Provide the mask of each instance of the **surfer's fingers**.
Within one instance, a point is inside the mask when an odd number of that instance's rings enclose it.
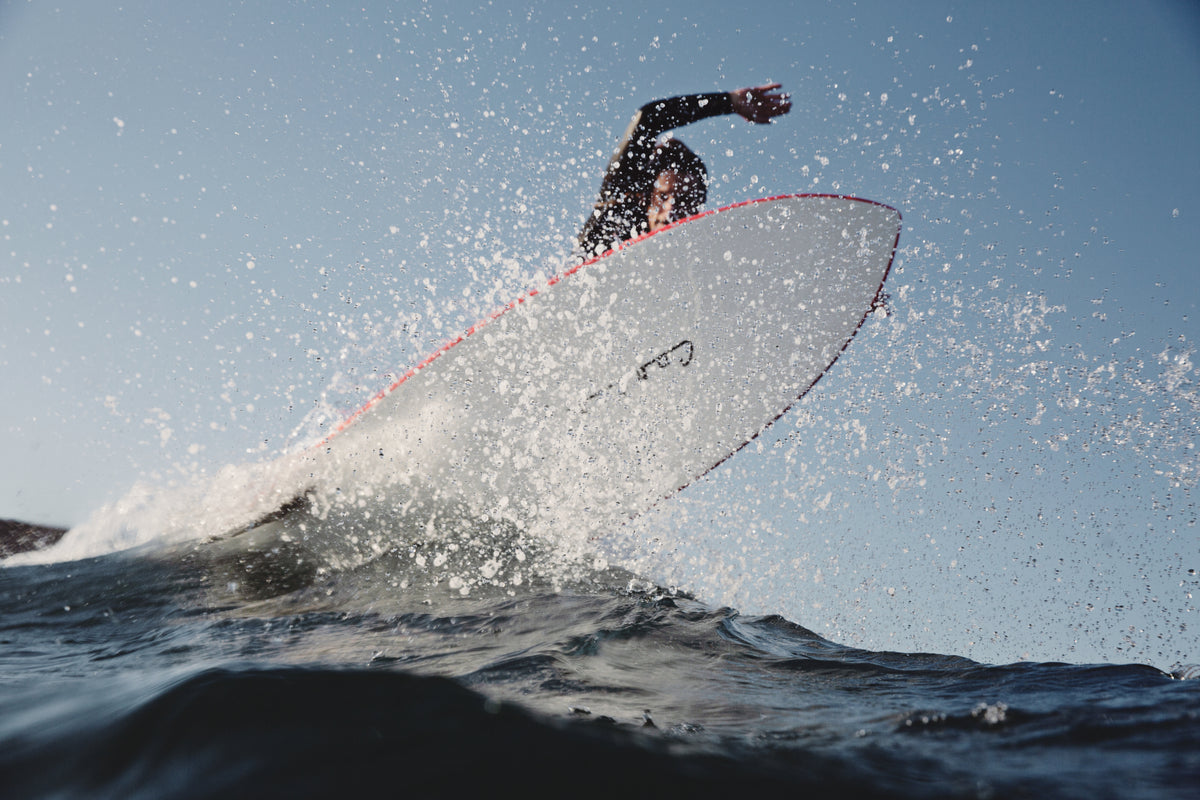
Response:
[[[773,96],[770,94],[783,86],[779,83],[771,83],[758,86],[745,88],[737,90],[734,94],[741,96],[750,100],[756,101]]]

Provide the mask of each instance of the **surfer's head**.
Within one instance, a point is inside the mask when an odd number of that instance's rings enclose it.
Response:
[[[672,137],[661,140],[656,147],[651,162],[656,177],[647,206],[647,221],[649,230],[654,231],[674,221],[688,217],[698,212],[706,200],[707,172],[701,159],[682,142]]]

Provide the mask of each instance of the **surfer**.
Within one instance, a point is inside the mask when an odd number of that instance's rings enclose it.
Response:
[[[736,113],[753,123],[769,123],[774,117],[787,113],[791,107],[789,95],[777,92],[781,84],[773,83],[734,91],[688,95],[652,101],[639,109],[610,161],[600,189],[600,196],[579,235],[579,245],[584,257],[596,256],[622,242],[697,213],[705,201],[707,192],[707,172],[702,160],[680,140],[673,137],[658,138],[663,132],[710,117]]]

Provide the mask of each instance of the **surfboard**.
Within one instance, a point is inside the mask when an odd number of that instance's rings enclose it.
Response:
[[[554,516],[583,521],[597,529],[634,517],[704,475],[749,443],[804,395],[828,372],[879,300],[899,241],[901,215],[890,206],[845,195],[792,195],[747,201],[698,215],[630,241],[601,256],[572,267],[478,323],[408,371],[343,422],[325,440],[297,456],[295,471],[310,520],[352,513],[377,520],[405,513],[416,504],[463,505],[476,515],[519,522]],[[283,525],[287,515],[273,515],[253,529]]]

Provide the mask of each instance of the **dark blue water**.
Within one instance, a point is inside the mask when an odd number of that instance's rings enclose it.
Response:
[[[81,562],[0,569],[0,795],[6,798],[453,797],[481,791],[555,797],[765,797],[944,797],[1195,798],[1200,784],[1200,684],[1144,666],[1042,664],[984,665],[954,656],[864,651],[837,645],[780,616],[746,617],[640,583],[626,573],[577,571],[568,579],[534,579],[461,598],[438,573],[413,571],[409,554],[392,554],[353,572],[319,578],[282,552],[273,567],[184,555],[117,555]]]

